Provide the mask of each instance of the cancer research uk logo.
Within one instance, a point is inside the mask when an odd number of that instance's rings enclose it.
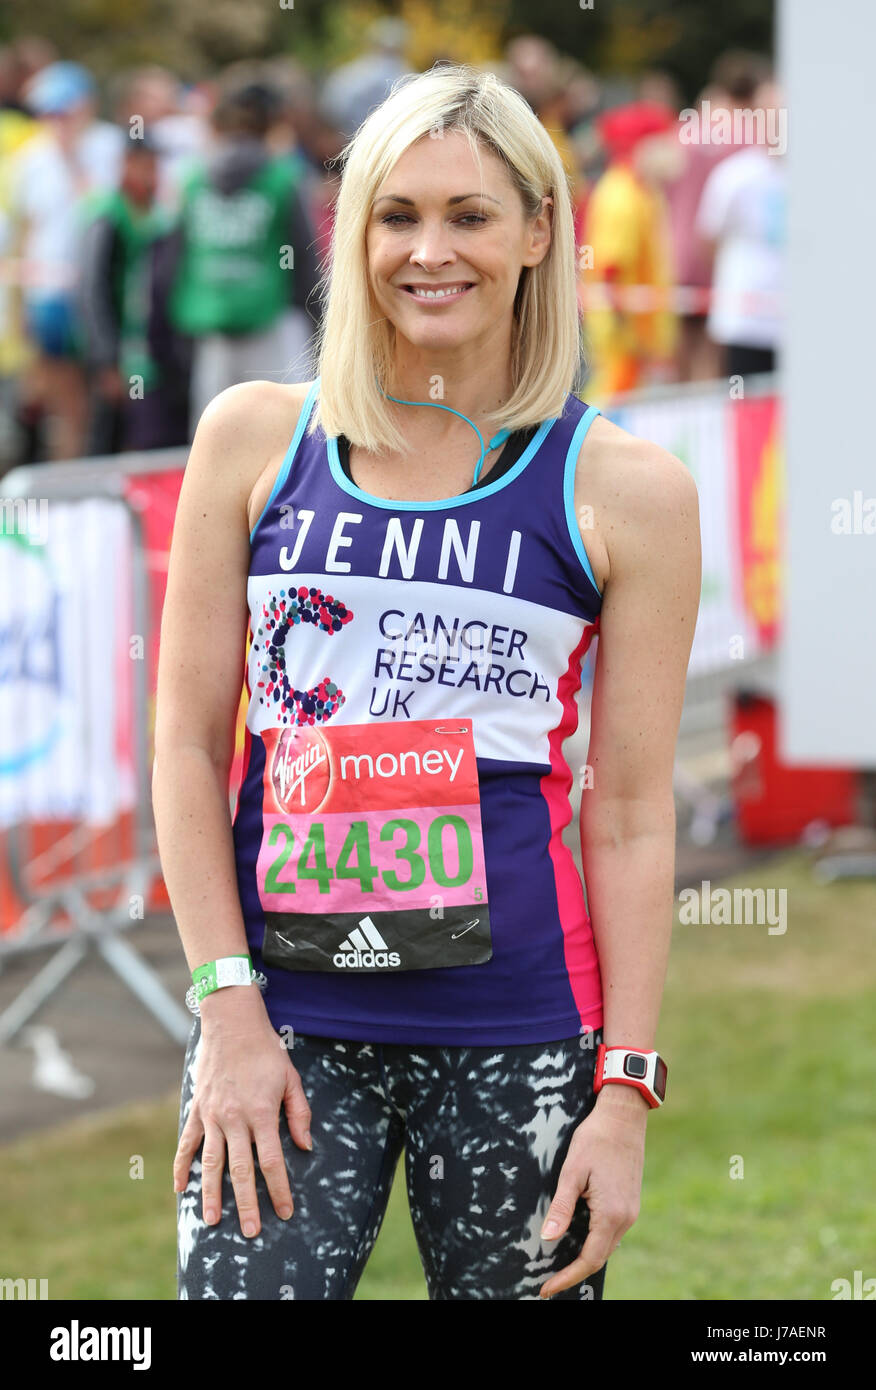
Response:
[[[282,589],[276,594],[269,590],[262,607],[262,619],[253,638],[253,652],[257,657],[259,668],[256,683],[261,704],[274,712],[280,721],[291,720],[294,725],[311,725],[327,721],[345,701],[344,694],[328,675],[311,689],[297,689],[287,669],[286,642],[289,634],[297,625],[308,624],[331,637],[353,620],[353,613],[340,599],[317,588],[302,585],[296,589]]]

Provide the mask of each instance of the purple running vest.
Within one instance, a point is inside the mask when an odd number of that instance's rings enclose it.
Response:
[[[337,1038],[406,1044],[499,1045],[559,1040],[602,1026],[601,978],[581,877],[561,834],[571,818],[571,773],[563,745],[577,727],[582,661],[598,628],[601,599],[574,515],[574,476],[580,445],[597,411],[569,394],[561,416],[544,421],[512,468],[492,482],[452,498],[426,502],[379,499],[357,487],[341,469],[336,438],[306,431],[320,383],[313,383],[270,496],[252,532],[247,598],[250,612],[244,771],[232,822],[239,892],[253,963],[269,977],[264,1001],[274,1027]],[[318,812],[292,834],[275,799],[292,784],[308,792],[337,773],[319,766],[319,744],[365,734],[377,758],[354,761],[354,770],[378,780],[398,764],[381,746],[397,748],[409,721],[439,730],[470,729],[476,773],[471,782],[479,805],[482,864],[464,856],[469,829],[450,813],[421,842],[415,826],[405,846],[393,833],[380,834],[378,811],[342,821],[349,840],[326,839]],[[416,886],[417,901],[439,903],[456,892],[488,899],[491,955],[477,963],[405,969],[405,940],[392,932]],[[286,969],[263,962],[267,926],[307,903],[326,942],[325,968]],[[427,799],[441,758],[436,751],[408,763],[407,793],[418,807]],[[309,750],[302,756],[276,769],[282,747]],[[383,916],[367,911],[374,883],[380,887]],[[485,873],[485,886],[455,888],[467,874]],[[287,930],[289,961],[295,959],[295,933]],[[453,819],[459,844],[443,831]],[[432,931],[442,930],[440,905]],[[334,916],[340,896],[348,911]]]

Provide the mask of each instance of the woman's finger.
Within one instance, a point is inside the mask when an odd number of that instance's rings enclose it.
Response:
[[[257,1236],[261,1226],[256,1187],[252,1146],[253,1138],[248,1128],[240,1123],[228,1129],[225,1136],[228,1150],[228,1169],[234,1191],[241,1229],[246,1238]]]
[[[290,1066],[283,1101],[284,1108],[290,1133],[298,1147],[309,1150],[313,1147],[310,1131],[312,1112],[303,1090],[299,1075],[295,1068]]]
[[[202,1157],[202,1208],[204,1221],[209,1225],[216,1224],[220,1220],[222,1208],[221,1192],[222,1178],[225,1162],[225,1138],[220,1128],[214,1122],[204,1121],[204,1143]]]
[[[294,1207],[286,1162],[279,1136],[278,1118],[275,1114],[273,1121],[261,1124],[255,1131],[255,1141],[260,1171],[264,1177],[270,1198],[277,1215],[283,1220],[288,1220],[292,1215]]]
[[[582,1190],[582,1180],[576,1177],[573,1168],[564,1164],[558,1179],[556,1191],[541,1229],[541,1239],[551,1241],[556,1240],[567,1230],[573,1215]]]
[[[590,1226],[587,1237],[577,1258],[548,1279],[540,1290],[540,1297],[549,1297],[565,1289],[571,1288],[602,1268],[620,1240],[625,1228],[618,1218],[606,1215],[600,1216],[591,1211]]]
[[[204,1130],[197,1104],[193,1103],[179,1139],[173,1165],[174,1192],[184,1192],[188,1182],[191,1163],[204,1135]]]

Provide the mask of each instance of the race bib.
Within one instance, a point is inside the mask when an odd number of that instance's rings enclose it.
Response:
[[[257,862],[258,889],[266,925],[262,952],[265,963],[287,969],[357,973],[391,972],[484,963],[492,954],[477,771],[471,720],[428,720],[266,729],[261,734],[266,746],[263,798],[263,835]]]

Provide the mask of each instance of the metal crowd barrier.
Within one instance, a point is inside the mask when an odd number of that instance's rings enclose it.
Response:
[[[139,894],[145,902],[160,873],[152,809],[148,738],[149,670],[147,641],[147,659],[133,663],[132,744],[135,751],[135,804],[133,814],[133,852],[127,853],[119,839],[114,865],[96,870],[82,868],[58,884],[36,886],[33,872],[60,864],[81,865],[95,837],[107,832],[85,824],[77,825],[48,849],[34,853],[27,821],[16,824],[6,832],[7,869],[25,912],[13,931],[0,933],[0,969],[5,956],[55,946],[57,951],[0,1016],[0,1043],[10,1041],[63,983],[91,949],[96,951],[174,1039],[183,1044],[189,1035],[190,1017],[124,936],[136,925],[129,917],[130,895]],[[147,557],[141,515],[124,491],[127,477],[183,468],[189,449],[178,448],[19,467],[2,478],[2,494],[19,498],[35,497],[67,501],[113,499],[126,509],[132,531],[132,613],[135,631],[149,635],[159,616],[151,612]],[[743,683],[769,692],[775,690],[777,654],[773,649],[767,655],[739,660],[688,678],[680,737],[714,734],[725,726],[728,697]],[[728,810],[727,801],[676,764],[675,791],[693,808],[700,842],[707,842]],[[672,400],[679,402],[727,392],[726,381],[660,386],[629,394],[618,406]],[[704,571],[723,519],[713,515],[703,518]],[[746,396],[777,391],[777,376],[746,379]],[[116,891],[110,907],[98,909],[88,899],[89,893]],[[582,728],[578,737],[587,738],[589,688],[582,690]],[[61,911],[69,917],[71,925],[58,932],[52,920]]]
[[[137,894],[145,903],[160,872],[152,812],[148,738],[149,669],[147,644],[144,660],[132,662],[131,745],[134,751],[135,797],[133,812],[133,852],[124,854],[120,843],[112,866],[76,872],[58,882],[36,887],[33,870],[80,863],[99,830],[83,823],[36,856],[31,851],[30,824],[18,821],[6,830],[7,868],[18,898],[28,906],[14,931],[0,934],[0,957],[57,946],[56,952],[0,1016],[0,1044],[10,1041],[57,990],[91,950],[95,950],[175,1040],[184,1044],[190,1033],[191,1018],[167,990],[159,977],[122,935],[138,923],[130,918],[130,898]],[[183,467],[188,450],[174,449],[27,466],[13,469],[2,478],[3,495],[19,498],[36,497],[64,501],[112,499],[125,508],[132,531],[131,608],[134,630],[148,635],[152,620],[142,519],[125,494],[126,476]],[[110,907],[96,909],[87,895],[116,890]],[[69,916],[70,925],[59,932],[51,922],[61,911]]]

